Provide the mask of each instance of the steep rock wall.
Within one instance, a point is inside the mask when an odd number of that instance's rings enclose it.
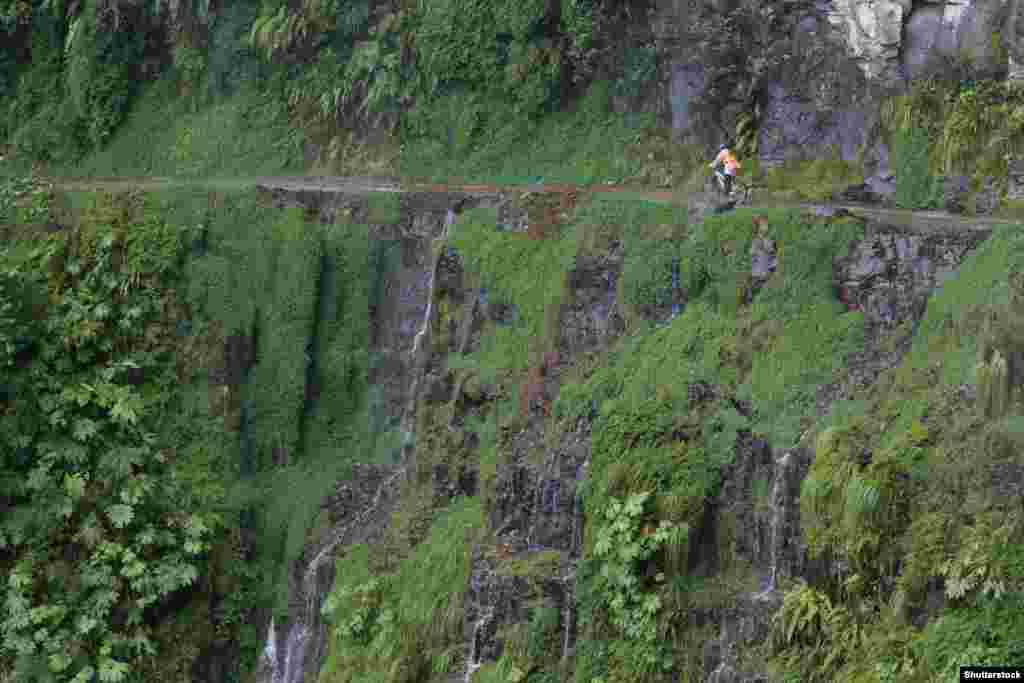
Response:
[[[559,658],[572,661],[576,637],[575,574],[582,547],[583,518],[577,492],[587,476],[590,453],[590,426],[584,418],[552,443],[545,435],[542,405],[535,405],[516,432],[503,434],[509,459],[497,463],[492,496],[486,501],[492,541],[474,550],[470,584],[462,588],[464,604],[465,670],[451,680],[468,680],[478,668],[501,657],[511,632],[526,625],[541,606],[558,613]],[[741,432],[736,442],[734,459],[690,544],[691,572],[712,578],[728,570],[719,558],[733,557],[747,564],[758,578],[757,589],[743,594],[727,609],[696,610],[689,616],[695,625],[709,626],[718,634],[703,643],[703,668],[708,681],[719,683],[768,680],[747,654],[763,643],[781,599],[780,582],[800,577],[812,583],[833,580],[844,571],[841,563],[810,559],[800,528],[799,488],[814,454],[794,444],[772,444]],[[456,302],[465,314],[443,344],[432,344],[419,368],[426,378],[416,401],[437,404],[456,403],[450,427],[456,430],[476,401],[487,400],[487,386],[460,387],[447,380],[446,354],[477,348],[485,322],[499,320],[507,313],[484,302],[464,274],[460,255],[449,252],[430,259],[431,237],[440,234],[443,212],[478,204],[499,207],[498,229],[528,229],[528,217],[508,206],[508,197],[451,196],[423,198],[402,197],[402,222],[380,230],[389,237],[404,236],[409,268],[396,278],[388,296],[400,299],[403,283],[425,277],[424,268],[437,267],[435,286],[416,290],[415,302],[387,301],[378,313],[381,336],[408,355],[415,323],[433,309],[423,296],[444,297]],[[862,357],[848,360],[860,366],[841,386],[825,387],[818,411],[823,411],[854,384],[869,383],[900,360],[906,344],[886,356],[870,346],[899,324],[921,318],[928,297],[990,233],[984,230],[922,230],[871,219],[864,238],[833,264],[837,297],[864,308],[874,338]],[[568,279],[573,295],[561,308],[558,350],[544,362],[543,391],[548,399],[557,396],[560,376],[586,352],[607,347],[624,329],[614,294],[621,267],[621,248],[613,243],[604,257],[578,260]],[[482,473],[436,466],[430,474],[438,500],[475,493]],[[346,205],[356,212],[362,199],[275,191],[276,203],[302,205],[325,216]],[[285,624],[275,624],[264,680],[280,683],[284,652],[293,652]],[[376,377],[383,384],[411,386],[411,364],[396,350],[391,368]],[[319,601],[330,588],[330,572],[322,572],[314,595],[295,596],[292,602],[299,611]],[[313,680],[325,633],[321,631],[306,647],[305,680]],[[339,529],[352,522],[351,511],[346,507],[334,515]],[[764,271],[762,249],[752,254],[752,271]],[[393,410],[400,414],[404,398],[395,388]],[[386,524],[387,508],[381,506],[376,524]],[[330,555],[343,549],[340,541]]]

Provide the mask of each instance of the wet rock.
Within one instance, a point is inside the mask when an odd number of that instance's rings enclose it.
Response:
[[[670,98],[672,113],[672,129],[674,134],[679,134],[687,130],[691,124],[690,108],[692,103],[700,97],[703,92],[705,85],[704,67],[699,63],[675,64],[671,67]]]
[[[769,680],[765,673],[747,669],[741,665],[739,655],[744,650],[763,644],[769,635],[773,616],[781,606],[781,596],[769,597],[754,597],[746,596],[737,601],[736,606],[721,611],[721,628],[717,638],[705,644],[703,654],[704,669],[708,674],[707,683],[752,683]]]
[[[316,679],[327,650],[328,626],[320,611],[323,600],[332,589],[336,573],[334,561],[347,546],[356,543],[378,543],[386,527],[398,498],[400,470],[383,466],[355,464],[350,479],[340,483],[321,505],[332,527],[324,536],[306,547],[299,558],[291,564],[289,574],[289,613],[286,618],[262,623],[258,628],[268,633],[267,643],[253,683],[296,683]]]
[[[871,184],[866,182],[850,186],[841,191],[835,195],[835,200],[853,202],[872,204],[883,204],[888,202],[892,197],[881,194],[874,189],[880,184],[876,181]],[[895,194],[893,187],[893,195]]]
[[[925,233],[905,231],[899,228],[870,223],[863,240],[851,246],[848,255],[834,263],[834,284],[837,291],[843,291],[850,305],[862,307],[869,322],[890,326],[919,317],[931,292],[954,273],[967,254],[988,237],[986,230],[967,233]]]
[[[560,617],[556,628],[560,636],[563,652],[573,644],[575,638],[569,636],[574,626],[574,574],[566,563],[556,554],[531,551],[497,558],[486,556],[478,549],[474,554],[470,583],[465,602],[464,634],[467,645],[466,661],[469,672],[475,671],[482,663],[495,661],[501,657],[505,644],[498,634],[514,625],[526,626],[537,608],[549,608],[557,611]]]
[[[967,176],[961,175],[953,175],[945,178],[943,182],[943,208],[950,213],[963,213],[968,196],[970,192],[970,180]]]
[[[1001,201],[1000,192],[993,178],[986,178],[981,188],[975,196],[975,201],[974,212],[979,215],[988,215],[993,213],[999,208]]]
[[[529,225],[529,219],[527,209],[519,203],[510,198],[506,198],[497,206],[497,220],[496,227],[498,231],[507,232],[524,233],[528,231]]]
[[[775,272],[778,262],[776,254],[776,245],[773,240],[757,237],[752,240],[750,251],[751,255],[751,276],[758,287]]]
[[[615,244],[603,257],[577,256],[576,267],[569,273],[569,285],[573,292],[572,301],[562,305],[560,311],[560,322],[559,352],[562,357],[570,358],[578,354],[606,347],[609,342],[624,332],[625,323],[619,308],[618,297],[618,280],[621,273],[623,252],[620,245]]]
[[[1011,201],[1024,201],[1024,160],[1014,160],[1009,163],[1008,168],[1008,186],[1006,198]]]

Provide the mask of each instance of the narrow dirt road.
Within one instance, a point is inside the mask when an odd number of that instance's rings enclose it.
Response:
[[[46,179],[57,188],[70,191],[98,191],[155,190],[173,187],[201,187],[224,190],[258,188],[298,191],[353,193],[383,192],[396,193],[426,192],[476,194],[553,193],[576,193],[582,196],[592,193],[627,195],[632,198],[668,204],[685,204],[687,198],[674,191],[638,186],[596,184],[592,186],[551,184],[519,185],[406,183],[395,177],[273,176],[251,178],[209,179],[193,181],[168,178],[140,178]],[[1013,224],[1014,220],[959,215],[938,211],[915,211],[862,204],[828,202],[808,203],[779,202],[769,199],[746,207],[752,209],[789,208],[847,210],[851,214],[915,232],[939,232],[973,230],[990,231],[994,226]]]

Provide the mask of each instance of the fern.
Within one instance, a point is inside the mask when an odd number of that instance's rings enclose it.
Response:
[[[859,475],[855,475],[848,481],[845,492],[846,510],[847,517],[855,524],[876,512],[879,504],[880,492],[877,482],[870,481]]]

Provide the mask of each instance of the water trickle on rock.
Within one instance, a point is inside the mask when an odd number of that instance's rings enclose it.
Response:
[[[681,312],[681,306],[678,302],[678,294],[680,290],[680,263],[678,257],[672,261],[672,300],[673,300],[671,317],[674,318]]]
[[[329,588],[324,571],[332,571],[337,549],[372,524],[372,518],[393,495],[401,479],[409,469],[415,444],[415,408],[419,385],[426,368],[431,320],[434,313],[434,291],[439,260],[447,253],[445,244],[456,217],[455,211],[448,209],[441,236],[431,242],[430,257],[429,270],[427,276],[425,311],[414,337],[410,353],[411,379],[409,395],[400,423],[404,438],[401,460],[398,467],[378,484],[375,492],[359,511],[331,529],[328,537],[310,551],[311,559],[303,567],[297,567],[297,594],[292,602],[301,606],[296,614],[285,620],[284,633],[280,633],[273,618],[268,627],[267,640],[257,680],[263,683],[305,683],[308,658],[321,656],[323,632],[321,613],[323,600]]]

